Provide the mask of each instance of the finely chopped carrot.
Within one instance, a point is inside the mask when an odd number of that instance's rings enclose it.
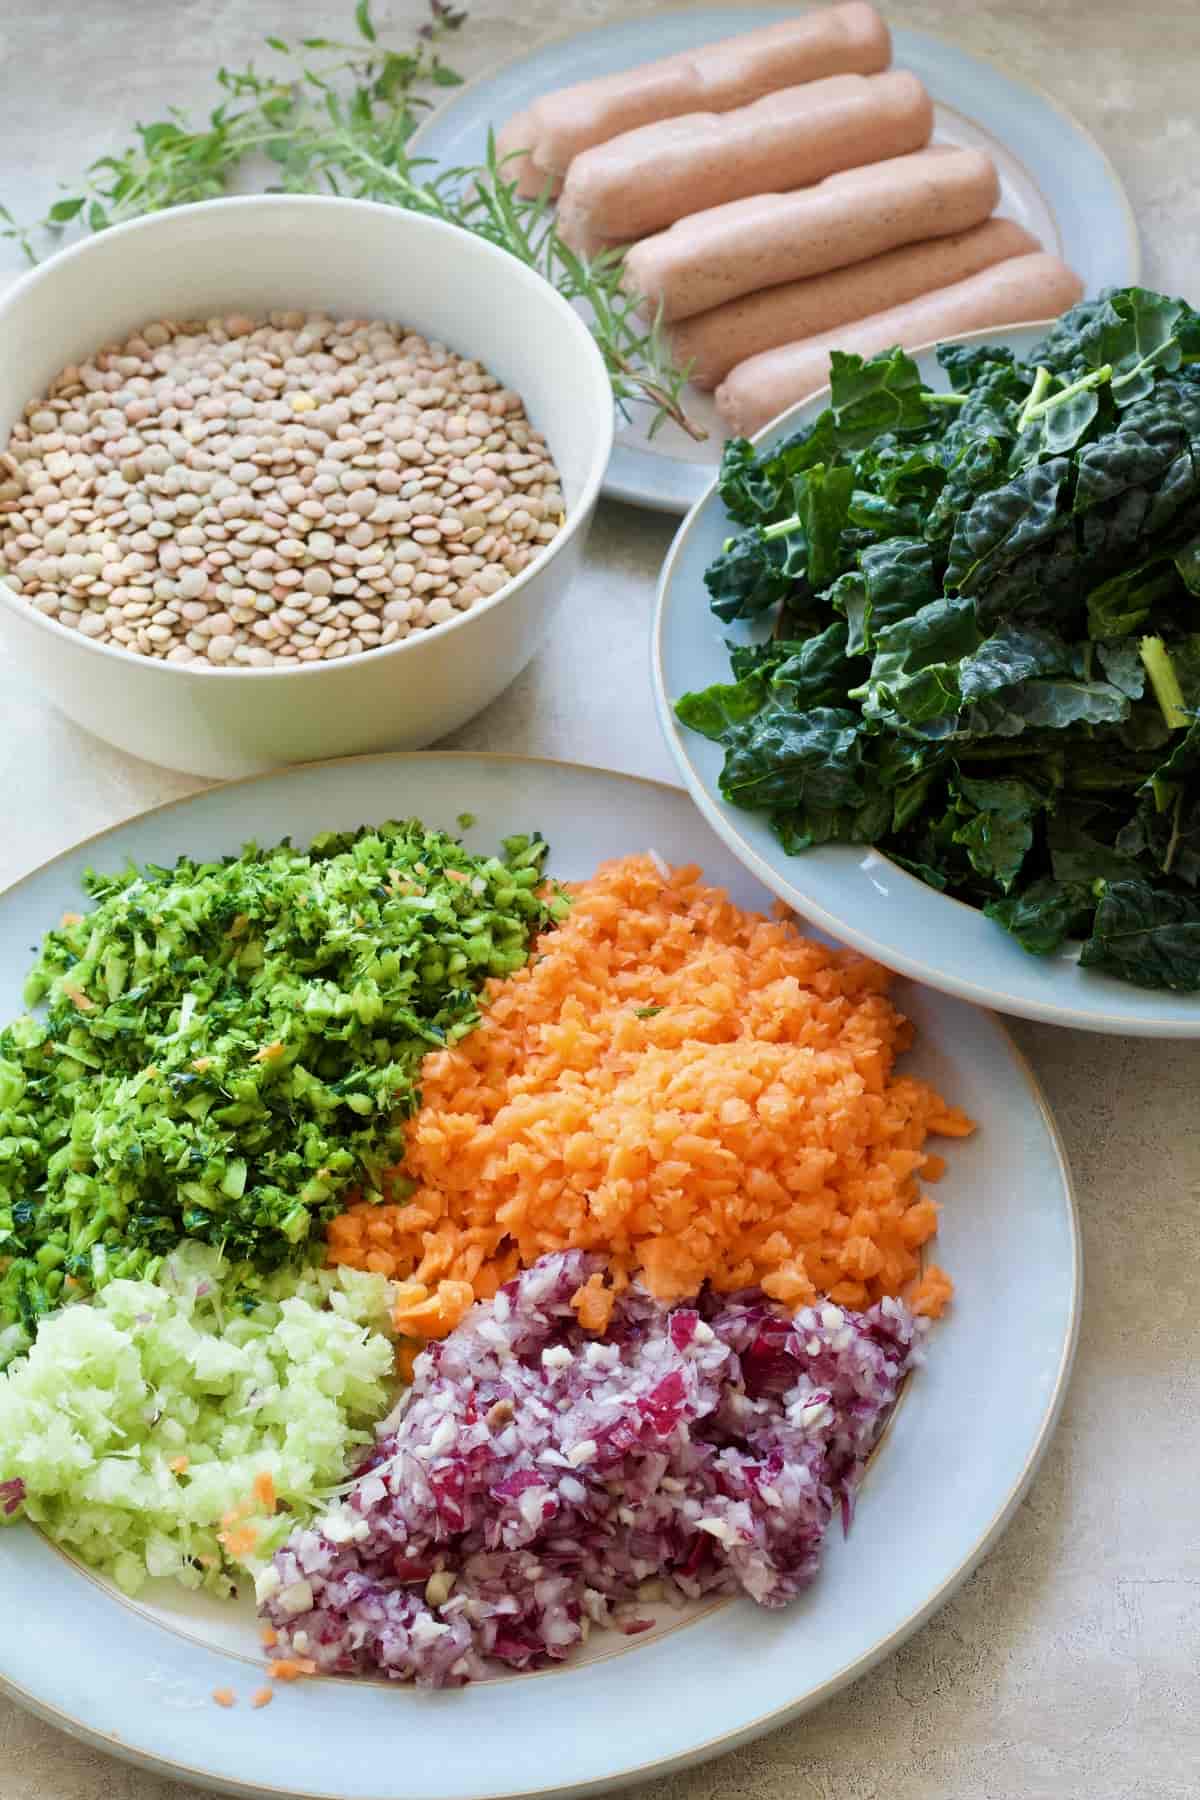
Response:
[[[953,1289],[936,1265],[920,1275],[920,1249],[936,1232],[937,1208],[918,1183],[941,1175],[943,1160],[924,1148],[927,1135],[964,1136],[973,1123],[923,1082],[894,1070],[913,1030],[886,998],[889,975],[869,960],[802,938],[790,923],[741,911],[690,867],[663,873],[656,857],[634,856],[604,865],[592,880],[574,886],[568,919],[540,938],[528,966],[489,987],[482,1023],[454,1049],[430,1053],[422,1067],[422,1105],[410,1124],[404,1177],[415,1189],[401,1204],[353,1204],[328,1227],[329,1261],[379,1271],[398,1281],[394,1323],[411,1339],[443,1337],[473,1304],[546,1252],[576,1246],[606,1253],[609,1275],[590,1280],[573,1303],[584,1326],[603,1331],[616,1293],[635,1276],[667,1304],[692,1296],[707,1278],[722,1292],[753,1284],[793,1308],[824,1294],[852,1309],[904,1292],[922,1313],[940,1314]]]

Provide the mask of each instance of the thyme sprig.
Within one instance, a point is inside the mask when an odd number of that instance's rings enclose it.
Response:
[[[668,418],[698,439],[706,434],[687,417],[681,400],[686,375],[675,367],[658,322],[647,325],[621,285],[622,256],[611,250],[590,259],[575,254],[560,238],[549,199],[519,196],[491,142],[482,167],[441,169],[409,152],[410,139],[439,90],[459,85],[462,79],[442,58],[440,46],[463,26],[467,15],[444,0],[429,0],[430,15],[408,51],[382,45],[368,0],[357,0],[354,41],[311,36],[292,43],[276,35],[265,38],[271,65],[218,70],[222,99],[199,124],[177,107],[156,122],[137,126],[134,142],[93,162],[80,183],[52,204],[41,220],[25,226],[0,204],[0,236],[16,242],[32,264],[46,239],[56,245],[71,226],[94,232],[166,208],[217,198],[249,183],[288,193],[323,192],[393,204],[471,231],[513,255],[556,287],[569,301],[584,303],[622,413],[641,402],[653,408],[652,432]]]

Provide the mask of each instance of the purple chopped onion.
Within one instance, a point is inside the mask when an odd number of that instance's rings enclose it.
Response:
[[[12,1516],[19,1510],[24,1501],[26,1493],[25,1483],[20,1477],[0,1481],[0,1500],[3,1506],[3,1511],[6,1516]]]
[[[376,1672],[430,1686],[458,1685],[503,1664],[521,1671],[560,1661],[597,1626],[635,1636],[648,1629],[638,1591],[657,1578],[679,1598],[742,1591],[764,1607],[782,1607],[816,1577],[824,1535],[835,1512],[848,1524],[856,1485],[906,1373],[918,1361],[921,1326],[902,1303],[888,1299],[859,1315],[825,1303],[791,1317],[755,1290],[667,1311],[636,1287],[616,1300],[607,1336],[599,1341],[580,1328],[570,1299],[603,1261],[571,1251],[543,1258],[418,1357],[412,1383],[344,1497],[314,1527],[297,1529],[259,1580],[260,1607],[286,1649],[313,1659],[323,1672]]]

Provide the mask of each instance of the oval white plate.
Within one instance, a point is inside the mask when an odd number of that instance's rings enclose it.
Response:
[[[680,528],[660,574],[652,641],[652,676],[660,723],[686,783],[708,821],[754,874],[804,916],[893,969],[978,1004],[1034,1019],[1103,1033],[1187,1038],[1200,1036],[1200,996],[1149,991],[1079,967],[1071,945],[1049,957],[1034,957],[980,911],[937,892],[875,851],[837,844],[789,857],[763,816],[731,806],[720,795],[718,783],[724,754],[720,746],[679,725],[672,706],[681,695],[729,679],[728,641],[751,641],[744,625],[722,626],[710,610],[702,576],[730,531],[728,515],[713,484]],[[996,342],[1023,356],[1046,334],[1046,322],[967,334],[949,342]],[[774,421],[754,441],[776,442],[816,416],[827,403],[827,388]],[[948,385],[931,346],[915,355],[924,378],[934,388]]]
[[[935,141],[983,148],[993,156],[1002,180],[1001,213],[1020,222],[1077,271],[1088,294],[1138,280],[1141,260],[1136,224],[1118,176],[1101,148],[1075,119],[1051,97],[940,37],[896,26],[893,31],[895,65],[915,71],[935,99]],[[473,166],[486,158],[487,134],[544,93],[794,16],[795,7],[702,7],[660,11],[547,42],[497,70],[464,85],[414,134],[412,149],[442,166]],[[603,490],[609,497],[658,510],[683,513],[703,494],[719,456],[724,433],[710,396],[688,387],[685,410],[710,433],[698,444],[677,427],[666,425],[650,440],[642,417],[620,426]]]
[[[172,1599],[151,1617],[75,1566],[24,1525],[0,1533],[0,1613],[22,1624],[0,1638],[0,1684],[48,1720],[116,1754],[222,1792],[344,1800],[463,1800],[591,1790],[712,1756],[816,1704],[872,1665],[940,1607],[1003,1531],[1034,1473],[1059,1411],[1075,1341],[1080,1288],[1079,1247],[1069,1176],[1054,1126],[1034,1080],[998,1023],[986,1013],[899,982],[896,999],[919,1027],[912,1065],[981,1121],[976,1137],[951,1148],[938,1253],[957,1281],[959,1300],[934,1336],[927,1366],[911,1382],[872,1464],[849,1540],[833,1532],[822,1577],[799,1604],[773,1615],[739,1601],[584,1665],[441,1693],[335,1679],[282,1688],[266,1711],[251,1711],[248,1697],[261,1679],[235,1639],[215,1633],[204,1610]],[[242,845],[415,814],[448,830],[465,810],[480,819],[467,841],[492,848],[503,834],[536,826],[550,839],[552,868],[563,877],[584,877],[604,858],[653,847],[673,862],[695,861],[745,905],[770,902],[676,789],[572,765],[435,753],[310,766],[208,791],[119,826],[68,853],[0,896],[0,1011],[16,1011],[29,947],[77,896],[82,869],[229,851]],[[218,1711],[210,1693],[227,1684],[240,1696],[235,1711]]]

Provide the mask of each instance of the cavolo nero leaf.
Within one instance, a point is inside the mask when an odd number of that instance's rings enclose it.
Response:
[[[676,701],[674,711],[682,724],[715,741],[722,742],[730,727],[739,725],[759,711],[765,701],[767,689],[763,676],[752,674],[733,684],[715,684],[704,690],[686,693]]]
[[[863,446],[883,432],[920,429],[931,424],[931,410],[924,397],[925,389],[917,365],[904,351],[897,349],[868,360],[836,350],[831,353],[831,408],[840,444],[847,450]]]
[[[901,351],[833,359],[831,406],[775,447],[727,446],[720,480],[728,508],[745,530],[728,544],[709,575],[718,616],[774,623],[771,642],[730,646],[733,679],[680,702],[680,716],[725,744],[724,792],[739,804],[766,807],[786,848],[869,840],[931,884],[991,911],[1028,949],[1042,953],[1089,927],[1101,882],[1187,896],[1200,877],[1200,758],[1189,722],[1200,708],[1200,369],[1200,316],[1183,303],[1130,288],[1072,308],[1025,363],[997,345],[945,346],[938,355],[953,392],[927,395],[916,363]],[[1130,980],[1138,959],[1121,953]]]
[[[1156,370],[1170,371],[1178,368],[1182,357],[1177,331],[1184,304],[1136,286],[1111,295],[1079,334],[1084,358],[1094,370],[1107,365],[1112,369],[1110,388],[1116,406],[1126,406],[1144,397],[1153,388]]]
[[[742,805],[794,808],[800,805],[824,810],[861,805],[868,791],[859,716],[845,708],[816,707],[802,714],[775,702],[739,726],[731,727],[725,738],[726,756],[720,779],[721,791],[727,799]]]
[[[818,591],[830,585],[841,571],[840,542],[847,519],[854,483],[853,471],[847,467],[829,467],[817,463],[801,477],[797,508],[807,541],[807,581],[813,590]]]
[[[1034,821],[1045,805],[1044,796],[1028,783],[1018,779],[978,780],[958,774],[951,783],[957,811],[966,817],[954,832],[954,842],[963,845],[976,872],[995,881],[1006,892],[1010,890],[1033,843]]]
[[[1124,880],[1105,884],[1100,894],[1091,935],[1084,944],[1080,956],[1081,966],[1099,970],[1146,987],[1184,992],[1200,992],[1200,896],[1186,895],[1156,886],[1146,880]]]
[[[951,541],[946,576],[947,588],[966,594],[980,593],[1003,565],[1015,562],[1023,553],[1053,536],[1059,528],[1059,507],[1070,469],[1067,458],[1056,458],[1028,469],[1003,486],[980,496],[957,521]]]
[[[1145,691],[1146,669],[1136,644],[1124,638],[1115,642],[1099,642],[1096,647],[1097,656],[1109,683],[1132,701],[1140,699]]]
[[[762,613],[785,598],[797,580],[804,575],[807,558],[806,542],[801,531],[766,542],[760,529],[752,526],[733,539],[709,567],[704,577],[714,615],[726,622]]]
[[[1096,900],[1089,884],[1041,878],[1021,891],[990,901],[984,907],[985,914],[1013,935],[1027,952],[1037,955],[1048,955],[1058,950],[1068,938],[1082,934],[1089,926]]]
[[[1087,594],[1087,620],[1089,636],[1099,639],[1118,639],[1134,633],[1147,623],[1156,607],[1166,602],[1178,588],[1176,570],[1168,556],[1156,555],[1102,582]]]
[[[977,704],[969,715],[968,730],[977,735],[986,731],[1002,736],[1016,736],[1028,729],[1064,730],[1079,724],[1095,725],[1119,723],[1129,716],[1130,702],[1125,694],[1107,682],[1063,679],[1033,679],[1010,690],[1000,690]]]
[[[1053,632],[1036,626],[1012,623],[1001,626],[964,658],[959,673],[963,701],[975,701],[1039,676],[1075,673],[1075,658],[1066,643]]]
[[[861,701],[866,719],[885,719],[893,713],[916,727],[957,713],[961,702],[959,662],[977,646],[980,638],[971,601],[942,597],[877,633],[875,653],[867,681],[849,695]]]

